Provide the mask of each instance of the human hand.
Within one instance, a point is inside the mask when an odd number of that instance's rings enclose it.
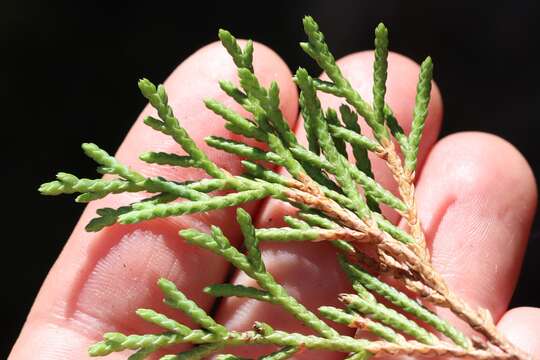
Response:
[[[155,284],[159,277],[169,278],[192,299],[207,309],[212,308],[213,300],[201,291],[204,286],[225,281],[229,267],[222,259],[185,243],[177,234],[179,228],[193,227],[205,230],[209,224],[219,224],[238,245],[240,234],[235,222],[233,208],[215,211],[205,215],[156,220],[136,225],[110,227],[98,233],[86,233],[84,227],[99,207],[114,207],[131,202],[138,194],[119,194],[93,203],[86,209],[62,253],[45,281],[10,358],[25,359],[38,356],[43,359],[83,359],[89,345],[100,339],[103,332],[116,331],[141,333],[157,331],[134,315],[137,308],[152,308],[176,318],[182,317],[166,308],[161,302],[162,295]],[[535,336],[540,330],[540,309],[522,308],[506,312],[519,270],[536,204],[536,186],[531,170],[521,155],[509,144],[494,136],[478,133],[455,134],[436,143],[442,116],[442,103],[439,91],[434,88],[422,148],[423,167],[418,171],[417,192],[418,210],[427,238],[431,242],[434,265],[451,287],[470,304],[487,308],[509,339],[534,357],[540,357],[540,343]],[[231,137],[220,119],[204,107],[202,99],[215,97],[240,111],[218,88],[217,80],[235,80],[236,72],[231,60],[219,44],[212,44],[200,50],[182,64],[166,82],[170,103],[189,132],[217,163],[237,174],[240,170],[239,159],[207,147],[201,139],[210,134]],[[337,294],[347,290],[348,286],[327,244],[289,244],[264,244],[266,266],[292,294],[313,309],[320,305],[337,304]],[[178,146],[170,138],[152,131],[142,124],[142,118],[152,111],[147,107],[116,154],[120,160],[147,175],[161,175],[180,180],[197,178],[199,173],[192,169],[178,171],[150,165],[138,160],[138,155],[145,150],[178,151]],[[305,332],[304,328],[277,307],[230,297],[217,308],[217,320],[234,329],[249,328],[255,320],[265,321],[280,329]],[[282,110],[300,138],[304,137],[303,126],[298,124],[297,93],[288,68],[271,50],[259,44],[255,49],[255,71],[265,85],[276,79],[281,87]],[[407,132],[410,125],[418,66],[398,54],[389,57],[389,73],[387,99]],[[370,99],[372,54],[364,51],[347,57],[339,62],[345,74],[366,98]],[[274,226],[290,208],[274,200],[248,204],[246,209],[256,217],[259,226]],[[374,161],[374,171],[379,182],[389,189],[395,188],[392,178],[382,163]],[[246,283],[250,279],[235,273],[231,281]],[[325,106],[335,105],[338,99],[323,96]],[[323,353],[316,358],[338,358],[342,355]],[[241,349],[244,356],[254,353],[247,349]],[[125,357],[114,353],[110,359]],[[394,221],[399,221],[396,215],[388,214]]]

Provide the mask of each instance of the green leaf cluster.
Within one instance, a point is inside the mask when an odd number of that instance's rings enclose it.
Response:
[[[429,57],[421,64],[411,131],[405,135],[385,100],[388,59],[388,31],[382,23],[375,28],[375,59],[373,67],[373,103],[366,102],[342,74],[316,22],[309,15],[302,21],[308,41],[299,45],[328,75],[329,81],[316,80],[303,68],[297,70],[294,79],[300,90],[300,105],[308,142],[307,147],[300,144],[281,111],[278,85],[275,81],[267,88],[260,84],[253,70],[253,43],[249,40],[243,49],[229,31],[219,30],[219,38],[237,66],[239,86],[225,81],[220,82],[221,89],[251,114],[247,118],[213,98],[205,100],[206,107],[223,118],[231,132],[267,145],[267,149],[215,136],[204,139],[209,146],[241,157],[244,171],[241,175],[232,175],[213,162],[190,136],[174,113],[163,85],[156,86],[147,79],[139,80],[139,89],[155,110],[158,117],[149,116],[143,120],[150,128],[172,137],[183,151],[183,155],[159,152],[148,152],[141,155],[140,160],[154,164],[202,169],[209,177],[194,181],[178,182],[159,177],[146,177],[121,163],[94,144],[83,144],[83,151],[98,164],[98,173],[112,175],[104,179],[82,179],[68,173],[59,173],[56,180],[42,185],[39,190],[43,195],[79,194],[75,201],[86,202],[117,193],[132,192],[150,193],[150,197],[116,209],[106,208],[97,211],[97,217],[87,225],[87,231],[97,231],[116,224],[131,224],[156,218],[191,214],[238,206],[269,197],[289,203],[298,209],[296,215],[283,217],[287,227],[256,230],[249,214],[240,207],[237,211],[237,220],[244,238],[245,253],[232,245],[219,227],[212,226],[210,234],[188,228],[178,233],[186,241],[222,257],[257,283],[257,287],[228,284],[209,285],[203,291],[216,297],[242,297],[270,303],[281,307],[312,330],[314,336],[274,330],[269,324],[255,323],[251,331],[239,332],[229,330],[189,299],[169,280],[161,279],[157,282],[167,305],[187,315],[199,328],[191,328],[151,309],[140,309],[136,312],[141,318],[164,329],[160,334],[127,335],[107,332],[101,341],[90,348],[90,356],[101,356],[128,349],[136,351],[129,359],[142,359],[175,344],[188,343],[194,346],[185,352],[165,355],[162,359],[202,359],[231,346],[269,344],[276,346],[277,350],[259,359],[271,360],[291,358],[302,348],[345,352],[352,359],[365,359],[384,350],[407,353],[421,349],[444,349],[449,354],[461,354],[474,350],[468,337],[410,296],[380,280],[373,269],[361,266],[362,261],[373,256],[363,251],[383,239],[408,247],[415,242],[415,236],[387,221],[380,211],[383,204],[402,214],[411,210],[404,199],[388,190],[374,178],[369,155],[385,159],[394,141],[398,144],[406,173],[414,175],[422,133],[427,115],[431,89],[432,63]],[[259,246],[264,241],[331,241],[355,292],[339,295],[344,308],[324,306],[313,313],[286,291],[267,270]],[[331,321],[372,333],[370,338],[344,336],[330,326]],[[317,92],[323,92],[342,98],[346,104],[336,109],[323,109]],[[374,137],[365,135],[358,122],[359,117],[364,119]],[[275,170],[275,165],[285,168],[291,177],[280,176]],[[219,359],[241,359],[231,354],[220,354]]]

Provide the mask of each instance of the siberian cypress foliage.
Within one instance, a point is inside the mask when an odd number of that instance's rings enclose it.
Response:
[[[411,131],[406,135],[385,100],[388,63],[388,31],[382,23],[375,28],[372,103],[365,101],[341,72],[316,22],[308,15],[303,22],[308,41],[300,44],[302,49],[321,66],[331,81],[315,80],[305,69],[299,68],[294,79],[300,90],[299,103],[308,140],[307,148],[299,143],[280,110],[279,87],[274,81],[267,89],[259,83],[253,68],[253,44],[250,40],[243,49],[231,33],[220,29],[219,37],[238,69],[239,87],[229,82],[220,82],[220,88],[251,115],[246,118],[215,99],[205,99],[206,108],[224,118],[227,129],[234,133],[266,144],[270,150],[215,136],[205,138],[207,145],[243,158],[244,173],[235,177],[217,165],[196,144],[173,112],[164,87],[143,79],[139,81],[139,89],[155,110],[157,117],[148,116],[144,121],[150,128],[172,137],[184,151],[185,155],[148,151],[139,157],[148,163],[202,169],[210,177],[196,181],[177,182],[162,178],[148,178],[121,163],[94,144],[83,144],[83,151],[98,164],[98,173],[112,175],[105,179],[85,179],[66,173],[58,173],[56,180],[44,184],[38,189],[43,195],[79,194],[75,201],[86,202],[122,192],[145,192],[151,195],[140,201],[117,208],[102,208],[86,227],[89,232],[118,224],[131,224],[155,218],[190,214],[243,205],[248,202],[271,197],[289,203],[298,209],[296,216],[284,216],[287,227],[256,229],[249,214],[240,207],[237,211],[237,221],[243,234],[245,253],[233,246],[219,227],[212,226],[209,234],[189,228],[179,231],[180,238],[222,257],[257,282],[257,288],[230,284],[210,284],[203,291],[216,297],[244,297],[280,306],[313,331],[314,335],[285,332],[260,322],[253,323],[253,330],[244,332],[229,330],[187,297],[169,280],[159,279],[158,284],[167,305],[187,315],[198,328],[191,328],[151,309],[138,309],[137,313],[141,318],[164,329],[160,334],[135,334],[105,333],[102,341],[89,348],[90,356],[101,356],[128,349],[136,351],[128,359],[143,359],[180,342],[194,345],[186,352],[165,354],[161,360],[200,359],[222,352],[225,347],[262,344],[275,346],[276,350],[259,358],[266,360],[292,359],[302,348],[341,352],[349,359],[366,359],[375,355],[430,355],[466,357],[480,359],[521,359],[525,356],[501,335],[481,310],[474,309],[455,296],[432,266],[416,212],[413,183],[420,141],[428,112],[433,66],[429,57],[421,64]],[[351,282],[351,293],[335,295],[344,303],[342,308],[323,306],[314,312],[308,309],[286,291],[266,268],[260,249],[262,241],[332,242],[341,265]],[[394,194],[378,183],[372,171],[369,155],[384,159],[398,184],[399,194]],[[447,307],[486,339],[473,339],[433,312],[435,306]],[[405,218],[409,229],[398,228],[381,214],[380,205],[391,207]],[[325,92],[341,98],[348,104],[336,109],[322,109],[317,92]],[[331,326],[332,322],[358,329],[355,338],[341,334]],[[283,167],[291,176],[285,177],[265,166],[269,163]],[[374,137],[364,135],[358,121],[360,116],[371,129]],[[233,354],[221,354],[217,358],[223,360],[241,359]],[[384,281],[392,277],[394,286]]]

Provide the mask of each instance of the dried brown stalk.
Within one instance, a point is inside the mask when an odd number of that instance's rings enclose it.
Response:
[[[430,347],[419,343],[409,342],[407,347],[386,344],[376,351],[390,354],[404,353],[410,355],[415,354],[440,356],[447,355],[480,359],[527,359],[526,355],[510,343],[496,328],[487,310],[480,308],[476,311],[450,290],[443,279],[432,266],[426,245],[424,233],[417,215],[413,183],[414,175],[403,170],[402,162],[392,142],[385,145],[384,158],[398,184],[400,195],[407,206],[407,211],[403,214],[409,226],[411,234],[417,242],[414,246],[406,245],[398,241],[380,229],[374,219],[361,220],[351,212],[325,196],[319,186],[307,176],[298,181],[291,180],[292,188],[286,193],[290,200],[303,203],[321,211],[329,217],[335,219],[346,227],[321,237],[317,240],[331,240],[342,239],[353,243],[360,248],[365,247],[367,243],[375,245],[379,253],[379,261],[390,268],[393,275],[408,289],[413,291],[432,304],[448,308],[477,332],[483,335],[487,341],[504,352],[500,354],[485,350],[476,350],[468,352],[460,348],[449,347]]]

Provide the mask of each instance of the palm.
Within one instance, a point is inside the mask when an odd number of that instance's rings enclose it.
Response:
[[[489,309],[508,337],[523,349],[540,357],[540,344],[533,335],[540,329],[540,310],[530,308],[517,309],[505,314],[519,270],[536,202],[536,187],[532,173],[526,162],[514,148],[496,137],[478,133],[455,134],[436,143],[442,115],[441,97],[435,88],[421,150],[425,161],[417,176],[417,199],[420,216],[427,238],[431,243],[434,264],[451,286],[470,303]],[[43,286],[21,335],[11,355],[12,359],[26,359],[39,352],[41,358],[81,358],[89,345],[99,339],[105,330],[141,333],[154,330],[133,314],[138,307],[151,308],[179,317],[161,304],[161,294],[155,285],[156,279],[162,276],[171,279],[195,301],[209,310],[214,300],[200,291],[208,284],[222,282],[228,277],[229,267],[223,260],[183,242],[177,235],[178,227],[206,228],[208,224],[219,224],[238,245],[241,237],[231,208],[205,214],[153,221],[133,226],[115,226],[96,233],[86,233],[83,228],[99,207],[115,207],[130,202],[129,194],[120,194],[94,203],[88,207]],[[203,107],[203,98],[217,98],[228,102],[216,84],[216,80],[235,79],[235,69],[227,54],[215,43],[200,50],[182,64],[166,82],[171,105],[192,135],[218,164],[234,173],[240,172],[239,158],[207,148],[201,140],[208,134],[230,137],[221,119]],[[264,256],[269,270],[296,297],[311,308],[321,305],[337,304],[337,294],[347,290],[347,284],[327,244],[272,244],[264,247]],[[247,329],[258,319],[284,330],[306,332],[304,328],[276,306],[231,297],[217,306],[216,319],[233,329]],[[277,79],[281,88],[282,110],[300,139],[306,138],[298,116],[296,89],[287,66],[270,50],[260,45],[255,49],[255,70],[264,84]],[[413,62],[398,55],[391,55],[387,98],[405,129],[409,128],[418,68]],[[147,149],[176,152],[177,144],[164,135],[149,131],[140,120],[152,110],[146,108],[117,153],[119,159],[146,174],[156,175],[157,168],[139,161],[138,154]],[[371,53],[359,53],[341,59],[340,66],[356,88],[368,98],[371,86]],[[290,208],[275,200],[248,204],[246,208],[257,220],[258,226],[274,226]],[[374,171],[378,181],[393,189],[393,180],[382,164],[374,161]],[[199,178],[193,169],[166,173],[161,166],[158,173],[174,179]],[[235,273],[230,281],[246,284],[250,279]],[[324,96],[325,105],[334,105],[337,99]],[[256,349],[241,349],[243,355],[252,355]],[[316,357],[335,358],[341,355],[325,354]],[[396,214],[386,213],[388,217],[399,222]]]

